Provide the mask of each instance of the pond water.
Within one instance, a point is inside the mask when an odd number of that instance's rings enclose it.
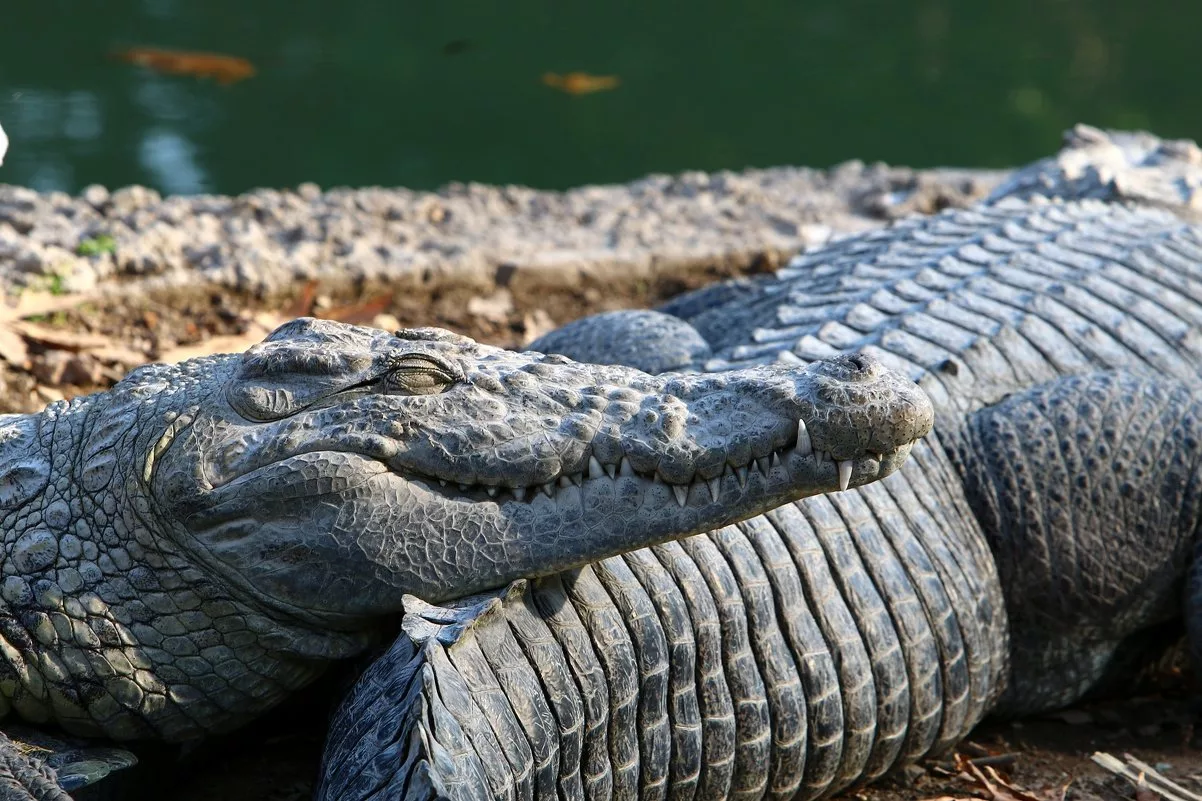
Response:
[[[1202,137],[1202,105],[1197,99],[1197,32],[1202,29],[1202,5],[1161,0],[1013,0],[1009,2],[798,0],[567,3],[547,1],[397,3],[392,0],[108,0],[104,2],[7,2],[0,25],[0,120],[12,139],[0,182],[76,192],[87,184],[145,184],[169,193],[236,192],[259,186],[401,185],[429,189],[454,180],[562,188],[583,183],[624,181],[651,172],[795,164],[822,166],[853,158],[916,165],[1008,166],[1048,153],[1071,123],[1148,128],[1167,136]],[[138,66],[112,56],[130,47],[216,52],[250,61],[256,74],[230,84]],[[546,73],[598,76],[597,92],[574,94],[543,82]]]

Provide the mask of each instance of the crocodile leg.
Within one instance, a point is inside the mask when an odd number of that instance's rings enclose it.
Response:
[[[67,739],[17,724],[0,733],[0,801],[69,800],[69,793],[79,792],[79,798],[116,798],[121,789],[128,787],[126,769],[137,764],[138,758],[128,750],[77,739]]]
[[[40,761],[23,752],[15,742],[0,731],[0,801],[71,801],[70,797],[59,785],[56,779],[55,772]]]
[[[990,542],[1006,594],[1011,630],[1011,679],[998,713],[1025,714],[1069,704],[1111,676],[1124,653],[1148,643],[1136,639],[1157,622],[1181,617],[1181,591],[1202,511],[1202,391],[1172,380],[1105,373],[1056,380],[1010,397],[973,415],[954,455],[963,473],[970,503]],[[1200,641],[1198,564],[1195,559],[1187,615],[1196,654]]]

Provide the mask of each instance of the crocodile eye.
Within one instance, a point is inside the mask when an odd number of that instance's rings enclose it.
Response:
[[[383,384],[387,390],[398,393],[415,395],[436,394],[443,392],[455,382],[455,378],[446,367],[428,358],[420,356],[406,356],[394,362],[393,369],[384,377]]]

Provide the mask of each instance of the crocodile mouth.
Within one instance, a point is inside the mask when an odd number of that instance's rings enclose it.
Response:
[[[617,463],[600,461],[591,451],[580,470],[565,471],[547,481],[524,486],[457,481],[455,477],[442,477],[428,473],[403,460],[385,441],[375,440],[371,449],[334,449],[315,443],[281,458],[254,464],[248,470],[220,471],[210,462],[204,470],[205,483],[212,492],[253,483],[258,475],[271,472],[276,489],[294,483],[281,475],[294,472],[297,483],[307,480],[300,461],[324,454],[354,460],[359,477],[332,478],[328,494],[351,490],[386,471],[450,500],[533,504],[545,498],[560,504],[579,500],[585,487],[611,487],[616,491],[629,490],[633,481],[643,487],[663,487],[679,505],[700,507],[738,498],[757,480],[761,488],[783,489],[795,482],[794,476],[804,476],[807,483],[822,482],[840,490],[885,477],[905,461],[914,440],[887,451],[867,453],[839,460],[832,453],[814,448],[805,422],[799,419],[794,433],[784,445],[747,458],[745,462],[726,461],[716,475],[697,470],[688,482],[672,481],[657,471],[635,470],[631,459],[622,455]],[[146,470],[148,478],[156,460],[190,421],[180,421],[183,425],[170,425],[147,459]],[[364,469],[371,464],[379,465],[377,471]]]
[[[443,495],[477,501],[532,503],[543,497],[559,502],[568,500],[588,485],[617,487],[619,482],[631,480],[668,489],[680,507],[720,502],[733,491],[743,492],[755,477],[761,482],[788,480],[789,474],[800,473],[819,478],[828,473],[839,490],[847,490],[854,480],[858,484],[884,477],[904,461],[916,439],[889,451],[869,453],[846,459],[836,459],[830,452],[814,449],[804,421],[798,421],[797,431],[786,444],[740,463],[727,461],[716,475],[705,476],[699,471],[687,482],[671,481],[657,471],[635,470],[629,457],[621,457],[617,463],[604,463],[590,453],[583,468],[573,472],[564,472],[548,481],[525,486],[459,482],[452,478],[431,477],[406,465],[389,462],[390,469],[408,479],[422,482],[431,490]]]

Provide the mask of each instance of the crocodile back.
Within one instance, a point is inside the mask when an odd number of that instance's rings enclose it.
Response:
[[[939,411],[962,414],[993,403],[1012,392],[1065,375],[1115,368],[1194,380],[1202,360],[1202,230],[1165,211],[1089,200],[1071,203],[1009,199],[996,204],[903,221],[887,229],[848,238],[797,257],[772,280],[761,282],[737,301],[708,306],[686,297],[666,308],[705,308],[688,319],[712,345],[715,356],[697,367],[716,371],[775,359],[811,361],[842,352],[867,351],[921,383]]]

